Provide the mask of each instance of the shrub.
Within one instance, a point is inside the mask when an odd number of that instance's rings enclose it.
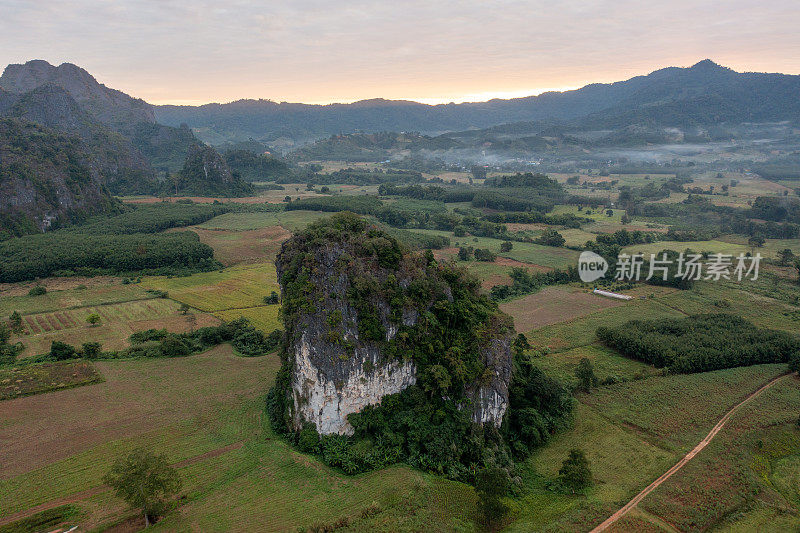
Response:
[[[594,375],[593,367],[590,360],[586,358],[581,358],[575,370],[575,374],[578,381],[578,388],[584,392],[590,392],[591,388],[597,386],[598,382],[598,378]]]
[[[81,351],[82,356],[89,359],[95,359],[101,354],[102,344],[98,342],[88,342],[82,344]]]
[[[482,519],[486,525],[494,525],[501,521],[509,511],[508,506],[504,504],[501,498],[507,494],[511,487],[510,479],[508,474],[504,469],[495,467],[481,470],[476,476],[475,489],[478,495],[478,503]]]
[[[75,358],[76,354],[76,351],[74,347],[70,345],[60,341],[52,341],[50,350],[49,355],[51,359],[58,361]]]
[[[581,491],[589,487],[592,483],[592,475],[587,458],[582,450],[577,449],[570,450],[568,458],[564,460],[559,471],[559,480],[562,485],[573,493]]]
[[[29,290],[29,296],[38,296],[46,294],[47,290],[44,286],[38,285]]]

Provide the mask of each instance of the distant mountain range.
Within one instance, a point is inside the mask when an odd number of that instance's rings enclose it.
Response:
[[[156,123],[152,105],[100,84],[86,71],[72,64],[53,65],[38,60],[19,65],[9,65],[0,78],[0,238],[45,230],[82,219],[89,215],[120,209],[110,194],[154,194],[161,193],[232,196],[252,193],[252,187],[232,174],[225,161],[213,148],[203,145],[187,127],[178,128]]]
[[[377,99],[347,104],[314,105],[295,103],[277,103],[266,100],[242,100],[225,104],[208,104],[200,106],[155,106],[155,116],[159,122],[175,126],[184,123],[196,131],[200,138],[216,144],[254,139],[272,143],[281,139],[302,140],[315,139],[340,133],[395,131],[412,131],[433,134],[452,131],[486,128],[502,124],[533,121],[582,129],[618,128],[636,124],[681,127],[731,122],[797,121],[800,117],[800,76],[764,73],[739,73],[704,59],[690,68],[668,67],[649,74],[610,84],[592,84],[576,90],[561,92],[549,92],[530,97],[474,103],[428,105],[414,102]]]

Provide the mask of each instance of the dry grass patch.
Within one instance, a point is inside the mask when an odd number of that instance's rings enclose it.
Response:
[[[601,297],[579,288],[550,286],[536,293],[508,302],[500,304],[500,309],[513,317],[518,331],[523,332],[583,316],[603,309],[625,305],[626,302]]]

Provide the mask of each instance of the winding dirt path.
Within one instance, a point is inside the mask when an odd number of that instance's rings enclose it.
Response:
[[[700,443],[688,453],[677,463],[638,494],[629,502],[592,530],[591,533],[598,533],[603,532],[624,516],[649,494],[682,468],[689,461],[707,446],[714,438],[739,408],[772,386],[780,380],[786,377],[789,374],[784,374],[775,378],[747,397],[727,412]]]

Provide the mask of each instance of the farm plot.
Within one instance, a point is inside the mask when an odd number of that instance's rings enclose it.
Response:
[[[525,332],[545,326],[569,320],[604,309],[628,304],[628,302],[598,296],[583,288],[551,286],[534,293],[512,301],[500,304],[500,309],[514,318],[517,331]]]
[[[696,253],[706,252],[738,255],[740,253],[744,254],[752,250],[747,245],[736,244],[715,240],[705,241],[682,242],[676,241],[660,241],[652,243],[638,244],[632,245],[624,248],[623,252],[629,254],[642,253],[647,259],[652,254],[657,254],[664,250],[671,250],[682,252],[688,248],[692,250]]]
[[[598,327],[618,325],[634,319],[644,319],[674,317],[682,317],[686,314],[659,303],[658,299],[630,301],[620,306],[610,307],[596,311],[585,316],[546,326],[526,333],[532,345],[539,347],[548,347],[553,350],[558,351],[591,344],[596,342],[595,332]]]
[[[239,265],[219,271],[194,274],[190,276],[177,278],[157,277],[143,278],[142,285],[149,288],[168,291],[170,298],[207,312],[214,312],[232,309],[239,309],[257,307],[263,305],[263,298],[273,291],[279,292],[274,264],[270,263],[261,263],[252,265]]]
[[[0,400],[6,400],[24,396],[102,382],[103,378],[89,361],[62,361],[58,362],[27,365],[0,369]]]
[[[101,478],[116,458],[137,446],[145,446],[178,464],[186,496],[178,509],[153,528],[157,531],[192,530],[294,530],[347,518],[357,530],[474,530],[472,519],[476,500],[473,488],[398,466],[358,476],[347,476],[292,448],[287,442],[272,433],[264,417],[264,395],[279,366],[278,357],[242,358],[235,356],[226,344],[202,354],[184,358],[96,362],[107,381],[98,385],[0,402],[0,438],[5,443],[0,452],[0,495],[0,523],[35,506],[70,498],[86,515],[77,521],[83,530],[101,529],[130,515],[128,508],[101,484]],[[377,512],[362,518],[362,511],[376,502]]]
[[[577,386],[575,371],[581,359],[586,358],[591,362],[596,376],[601,381],[612,378],[618,381],[629,381],[662,374],[661,370],[641,362],[622,356],[610,349],[596,345],[587,345],[563,351],[544,355],[535,359],[535,364],[544,370],[548,374],[571,386]]]
[[[249,213],[227,213],[216,217],[194,227],[211,230],[238,231],[248,231],[261,229],[273,226],[281,226],[290,231],[295,232],[304,228],[311,223],[330,214],[313,211],[296,210],[291,211]]]
[[[135,301],[118,304],[91,306],[46,313],[42,313],[23,316],[23,331],[25,335],[34,335],[48,332],[87,326],[86,318],[94,313],[101,317],[101,323],[122,322],[128,322],[142,320],[148,320],[170,315],[176,312],[178,307],[176,303],[170,300],[153,298],[148,300]]]
[[[711,443],[701,453],[641,502],[640,507],[661,517],[682,531],[706,530],[714,526],[741,531],[796,530],[800,524],[797,511],[800,507],[796,483],[800,470],[800,434],[794,426],[800,406],[797,378],[785,378],[741,408]],[[753,505],[752,496],[756,494],[761,505]]]
[[[224,321],[231,321],[241,317],[247,318],[253,325],[253,326],[267,334],[282,327],[279,317],[279,305],[268,305],[258,307],[239,309],[233,309],[215,312],[214,315]]]
[[[689,314],[720,312],[735,314],[743,317],[762,327],[787,331],[794,333],[800,329],[800,307],[782,302],[761,294],[756,294],[747,291],[746,282],[738,283],[731,282],[721,283],[704,282],[696,284],[692,291],[677,291],[658,300],[674,309]]]
[[[581,401],[596,408],[603,415],[639,433],[643,438],[663,448],[676,452],[686,452],[695,446],[726,411],[770,380],[786,371],[786,364],[770,364],[685,375],[660,376],[599,388],[581,397]]]
[[[281,243],[292,234],[281,226],[272,226],[262,229],[242,231],[210,230],[195,227],[189,228],[196,233],[202,242],[212,247],[216,259],[226,266],[230,266],[241,263],[256,263],[268,260],[274,260],[280,248]]]
[[[7,318],[14,310],[22,314],[27,314],[51,312],[74,308],[149,299],[155,297],[137,284],[122,284],[119,279],[118,278],[79,279],[69,285],[64,279],[52,278],[41,283],[49,289],[46,294],[35,296],[29,296],[28,292],[34,284],[5,284],[0,293],[0,317]],[[65,284],[68,288],[61,288]]]
[[[12,342],[21,341],[25,347],[23,356],[37,355],[49,351],[51,343],[55,340],[78,346],[86,342],[100,342],[105,350],[118,350],[128,346],[128,337],[134,332],[153,328],[179,332],[188,331],[194,328],[218,324],[220,320],[208,314],[199,312],[191,312],[184,315],[179,312],[179,304],[170,299],[150,299],[117,304],[85,307],[57,312],[22,316],[25,334],[12,336]],[[92,327],[85,321],[90,314],[100,315],[100,324]]]
[[[561,495],[547,489],[541,481],[533,486],[519,501],[515,508],[518,518],[510,527],[510,531],[535,531],[544,529],[555,531],[588,531],[597,522],[617,508],[618,502],[628,499],[674,463],[676,455],[644,441],[634,434],[612,423],[590,406],[579,403],[576,408],[573,427],[556,435],[548,444],[533,453],[526,463],[537,475],[552,479],[556,477],[562,462],[570,449],[579,448],[584,450],[590,463],[595,483],[587,497]],[[524,479],[528,480],[532,474],[527,474]]]
[[[491,250],[500,257],[546,268],[563,268],[570,265],[576,265],[579,252],[574,250],[521,242],[513,242],[511,252],[500,252],[500,246],[504,240],[484,237],[454,237],[452,232],[433,230],[411,230],[421,233],[448,236],[455,247],[469,247],[487,249]]]

